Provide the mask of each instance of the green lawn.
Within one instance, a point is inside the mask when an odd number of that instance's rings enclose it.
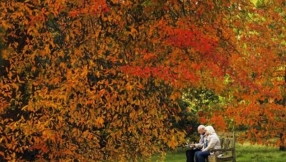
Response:
[[[279,151],[278,148],[269,147],[254,145],[245,144],[241,145],[242,144],[237,144],[236,146],[236,150],[237,162],[286,162],[286,151]],[[167,154],[164,162],[184,162],[186,161],[185,154],[185,149],[176,149],[178,150],[168,152]],[[157,161],[155,156],[152,160],[153,162]]]

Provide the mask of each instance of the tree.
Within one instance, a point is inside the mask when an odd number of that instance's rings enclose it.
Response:
[[[106,1],[71,1],[67,2],[55,1],[11,1],[1,3],[2,16],[3,20],[2,24],[6,32],[6,43],[8,48],[2,52],[3,58],[9,61],[10,65],[6,67],[7,75],[1,76],[1,84],[6,85],[1,92],[1,96],[5,102],[1,102],[4,106],[1,112],[1,142],[2,146],[1,155],[7,160],[20,160],[27,157],[22,153],[31,152],[39,159],[53,160],[84,159],[115,161],[137,160],[148,157],[155,152],[163,152],[166,146],[173,148],[184,138],[183,134],[175,129],[169,121],[170,117],[178,120],[177,114],[179,110],[177,103],[170,99],[172,88],[160,80],[153,77],[141,78],[123,73],[123,66],[133,61],[130,55],[141,51],[137,49],[144,44],[143,40],[134,40],[137,33],[134,27],[135,22],[132,17],[125,18],[130,16],[129,12],[139,12],[142,7],[138,3],[130,4],[121,4],[109,2],[109,8]],[[136,41],[143,43],[137,45]]]
[[[179,120],[180,108],[177,101],[182,95],[182,89],[190,86],[194,89],[210,89],[218,96],[234,95],[233,105],[229,105],[222,111],[213,110],[211,121],[223,120],[225,125],[232,117],[238,125],[247,124],[262,132],[264,127],[255,128],[257,122],[241,121],[239,110],[252,112],[250,117],[258,115],[250,110],[262,105],[256,103],[265,97],[267,88],[271,87],[264,84],[271,80],[269,74],[275,69],[259,68],[262,64],[277,67],[283,65],[280,59],[285,55],[273,52],[280,51],[280,47],[263,56],[264,50],[251,55],[254,49],[267,49],[281,42],[283,35],[277,35],[278,40],[266,41],[271,35],[266,35],[261,44],[252,43],[246,34],[254,25],[248,16],[246,20],[242,17],[253,11],[249,9],[250,4],[245,1],[227,0],[214,1],[142,0],[121,1],[117,0],[77,0],[67,1],[59,0],[27,1],[13,0],[8,2],[1,1],[1,23],[6,34],[5,39],[6,48],[2,51],[2,58],[10,64],[5,65],[6,74],[0,77],[1,121],[1,156],[8,160],[20,160],[25,158],[24,153],[34,150],[36,158],[50,160],[82,160],[91,159],[97,161],[135,161],[146,159],[156,152],[164,152],[165,147],[174,148],[184,139],[184,132],[175,128],[169,119]],[[267,111],[269,121],[277,122],[279,126],[273,133],[281,132],[283,118],[278,116],[284,109],[276,105]],[[255,28],[258,32],[275,31],[267,25],[265,28]],[[243,102],[257,105],[247,108],[235,105]],[[265,76],[262,80],[252,78],[253,74]],[[259,64],[253,64],[248,59],[259,59]],[[272,93],[275,99],[282,99],[277,93]],[[218,113],[224,113],[218,118],[214,117]],[[242,27],[241,22],[248,22]],[[252,34],[256,39],[259,35]],[[268,10],[275,14],[273,9]],[[236,32],[241,28],[241,33]],[[270,117],[274,113],[276,117]]]
[[[243,141],[247,139],[254,143],[273,144],[270,140],[274,138],[278,139],[276,145],[281,147],[285,147],[285,105],[282,104],[285,99],[285,83],[284,79],[285,57],[285,36],[282,34],[285,29],[285,3],[282,1],[267,1],[267,3],[260,2],[256,5],[244,5],[241,3],[235,6],[239,9],[231,24],[237,34],[236,50],[240,53],[234,53],[229,59],[231,66],[228,72],[226,83],[229,88],[226,94],[228,102],[224,109],[215,114],[223,114],[225,119],[229,120],[230,123],[235,124],[236,128],[242,127],[246,128],[245,133],[240,140]],[[216,119],[212,117],[211,121],[214,122]]]

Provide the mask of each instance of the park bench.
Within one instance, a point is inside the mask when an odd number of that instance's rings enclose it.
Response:
[[[220,138],[221,144],[221,149],[212,149],[211,152],[212,153],[208,158],[208,162],[220,162],[229,161],[236,162],[235,147],[235,134],[233,133],[232,137],[227,136],[225,137]]]

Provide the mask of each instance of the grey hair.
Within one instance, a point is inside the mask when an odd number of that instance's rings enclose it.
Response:
[[[198,131],[199,130],[207,128],[203,125],[199,125],[198,127]]]
[[[206,131],[206,134],[210,134],[210,135],[214,133],[216,133],[213,127],[211,126],[207,126],[205,127]]]

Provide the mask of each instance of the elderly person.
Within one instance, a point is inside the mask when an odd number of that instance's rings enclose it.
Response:
[[[205,162],[205,160],[210,154],[210,149],[220,149],[221,147],[220,140],[216,133],[215,132],[214,128],[212,126],[208,126],[205,128],[206,132],[205,133],[207,137],[207,139],[204,145],[204,146],[201,151],[197,151],[195,154],[195,156],[196,162]]]
[[[194,162],[194,158],[195,152],[200,151],[203,147],[204,141],[206,141],[205,128],[205,126],[203,125],[199,125],[197,129],[199,134],[200,134],[200,138],[199,143],[194,144],[190,144],[190,148],[192,149],[186,151],[186,154],[187,162]]]

